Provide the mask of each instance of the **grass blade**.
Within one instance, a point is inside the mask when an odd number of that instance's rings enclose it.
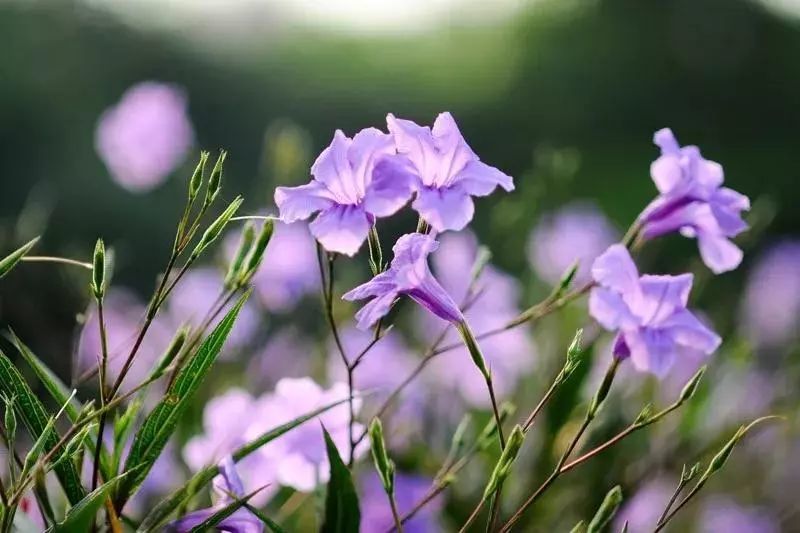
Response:
[[[330,468],[330,478],[327,489],[324,520],[321,533],[358,533],[360,525],[360,514],[358,498],[349,470],[342,460],[335,445],[323,426],[324,436]]]
[[[102,485],[87,495],[80,501],[68,510],[65,516],[64,520],[56,524],[48,530],[48,533],[67,533],[88,531],[92,525],[98,512],[111,492],[117,484],[125,475],[124,474],[113,479]]]

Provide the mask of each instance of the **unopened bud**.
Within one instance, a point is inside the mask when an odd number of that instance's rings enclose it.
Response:
[[[371,445],[371,449],[374,462],[385,491],[389,494],[393,494],[394,488],[394,464],[389,458],[386,450],[381,421],[377,418],[374,418],[369,427],[369,433]]]
[[[242,267],[255,239],[255,226],[252,221],[248,221],[243,227],[238,247],[236,252],[232,260],[229,265],[228,270],[224,279],[224,288],[229,289],[234,287],[237,279],[242,271]]]
[[[490,477],[489,481],[485,489],[483,497],[484,499],[488,498],[507,477],[511,473],[511,468],[518,455],[524,439],[524,433],[521,425],[516,425],[512,431]]]
[[[484,358],[476,338],[466,322],[465,320],[456,324],[456,326],[471,357],[474,363],[487,381],[491,379],[491,374],[486,366]]]
[[[266,250],[274,231],[274,221],[268,218],[264,223],[248,255],[242,271],[242,276],[240,283],[245,284],[249,282],[258,269],[264,257]]]
[[[653,415],[654,409],[652,404],[648,402],[642,409],[634,421],[634,425],[642,424],[648,421]]]
[[[4,422],[9,442],[14,443],[17,425],[17,421],[14,407],[15,399],[13,396],[9,398],[4,396],[3,398],[5,405]]]
[[[592,419],[594,418],[608,395],[610,389],[617,371],[620,360],[616,358],[613,358],[612,363],[605,375],[601,384],[593,398],[587,413],[587,418]]]
[[[40,237],[36,237],[1,260],[0,261],[0,278],[4,277],[33,247],[38,241]]]
[[[98,239],[95,247],[93,256],[92,289],[94,295],[97,300],[102,300],[105,292],[106,280],[106,256],[104,243],[102,239]]]
[[[221,190],[221,183],[224,163],[228,153],[222,149],[211,172],[205,197],[204,204],[206,206],[211,205]]]
[[[706,370],[706,366],[702,366],[686,384],[683,388],[680,394],[678,402],[682,403],[689,400],[696,392],[700,382]]]
[[[202,185],[202,183],[208,158],[210,154],[206,151],[202,151],[200,155],[200,159],[197,166],[192,175],[189,184],[189,197],[190,203],[195,199]]]
[[[600,533],[610,521],[616,513],[622,502],[622,492],[620,486],[615,486],[612,490],[607,493],[600,507],[587,527],[587,533]]]
[[[574,280],[580,265],[580,261],[576,261],[563,273],[558,285],[554,289],[552,297],[557,298],[563,295],[569,288]]]
[[[243,200],[241,197],[236,197],[217,219],[211,223],[202,236],[192,253],[190,258],[195,259],[213,242],[218,238],[224,228],[239,208]]]
[[[745,433],[745,426],[741,426],[733,436],[711,460],[703,476],[705,478],[706,478],[717,471],[721,469],[731,454],[733,449]]]
[[[157,376],[163,373],[176,358],[184,346],[189,335],[190,328],[187,326],[183,326],[177,331],[170,344],[165,351],[151,376]]]

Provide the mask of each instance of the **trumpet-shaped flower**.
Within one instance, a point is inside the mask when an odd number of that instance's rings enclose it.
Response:
[[[338,129],[331,143],[319,156],[311,168],[312,182],[296,187],[278,187],[275,192],[275,201],[285,222],[307,219],[318,212],[314,221],[309,225],[311,232],[326,250],[352,256],[359,250],[376,218],[390,216],[402,207],[411,197],[413,176],[403,158],[397,156],[392,137],[374,128],[368,128],[361,131],[351,139]]]
[[[640,275],[625,246],[615,244],[593,262],[592,274],[597,286],[592,289],[589,305],[591,315],[606,329],[619,332],[614,349],[614,355],[621,358],[629,357],[638,370],[650,372],[660,377],[664,375],[672,364],[678,347],[690,347],[710,355],[720,344],[720,338],[686,308],[693,279],[691,273],[675,276]]]
[[[398,153],[407,157],[416,176],[414,187],[417,194],[412,206],[436,231],[461,230],[471,221],[474,211],[472,196],[488,196],[498,185],[507,191],[514,190],[513,179],[499,170],[482,162],[466,143],[451,114],[447,112],[439,114],[432,127],[421,126],[410,120],[397,119],[391,113],[387,117],[388,128],[394,138]]]
[[[747,197],[729,188],[722,187],[724,176],[722,166],[704,158],[696,146],[680,146],[669,128],[655,132],[654,141],[661,149],[661,156],[651,164],[651,176],[659,191],[659,196],[649,204],[640,216],[645,237],[651,238],[679,230],[684,236],[697,238],[701,256],[705,264],[716,274],[735,269],[741,263],[742,251],[729,240],[748,228],[747,224],[742,220],[741,212],[749,209],[750,203]]]
[[[226,455],[219,464],[220,473],[214,480],[213,484],[217,497],[217,503],[212,507],[203,509],[192,512],[174,521],[167,526],[167,531],[175,533],[182,533],[191,531],[219,511],[233,502],[235,497],[245,498],[245,490],[237,472],[231,455]],[[214,529],[218,531],[230,533],[260,533],[264,531],[263,522],[248,509],[240,507],[229,516],[218,522]]]
[[[401,236],[393,247],[394,258],[388,270],[377,275],[371,280],[344,294],[343,299],[351,301],[372,298],[355,316],[359,329],[367,329],[388,313],[395,300],[400,296],[405,295],[411,298],[435,315],[450,322],[457,323],[463,321],[463,316],[456,303],[431,273],[427,260],[428,255],[437,249],[438,243],[432,236],[416,233]]]

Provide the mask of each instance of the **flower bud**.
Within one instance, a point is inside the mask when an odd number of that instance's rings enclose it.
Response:
[[[14,405],[15,401],[13,396],[9,398],[4,396],[3,398],[5,405],[4,422],[9,443],[14,443],[17,425],[16,415],[14,409]]]
[[[486,366],[484,358],[477,341],[475,338],[473,333],[466,322],[467,321],[462,321],[456,324],[456,326],[471,357],[474,363],[487,381],[491,381],[491,374]]]
[[[41,237],[36,237],[1,260],[0,261],[0,278],[4,277],[33,247]]]
[[[511,473],[511,468],[518,454],[524,439],[524,433],[521,425],[515,425],[512,431],[490,477],[489,481],[484,491],[483,498],[488,498],[507,477]]]
[[[106,272],[105,251],[104,243],[102,239],[98,239],[95,247],[93,256],[92,285],[91,287],[94,295],[97,300],[102,300],[104,295],[106,286],[105,279]]]
[[[182,326],[176,333],[171,342],[165,351],[151,375],[153,376],[157,376],[164,372],[175,359],[183,348],[189,335],[190,328],[187,326]]]
[[[472,417],[470,413],[466,413],[461,420],[455,430],[451,441],[450,456],[454,457],[458,455],[464,447],[466,435],[472,420]]]
[[[393,494],[394,486],[394,464],[389,458],[386,450],[381,421],[377,418],[374,418],[369,427],[369,432],[372,454],[375,465],[384,488],[387,494]]]
[[[477,440],[479,449],[483,450],[487,449],[490,445],[496,441],[495,434],[496,436],[497,426],[494,417],[492,417],[483,428]],[[505,402],[500,405],[498,409],[500,417],[500,422],[502,423],[515,412],[516,408],[511,402]]]
[[[264,257],[266,250],[274,231],[274,220],[268,218],[264,223],[248,255],[241,274],[240,283],[245,284],[249,282],[258,269]]]
[[[651,403],[647,403],[642,409],[635,419],[633,424],[637,425],[646,423],[653,415],[654,411],[653,405]]]
[[[229,205],[218,217],[215,221],[211,223],[204,233],[190,256],[190,260],[196,259],[212,242],[218,238],[224,228],[233,216],[240,206],[243,200],[241,197],[236,197]]]
[[[202,184],[203,179],[208,158],[210,154],[206,151],[201,151],[199,162],[189,182],[189,203],[193,202],[197,195]]]
[[[691,399],[696,392],[700,382],[706,370],[707,366],[702,366],[686,384],[683,388],[680,394],[678,402],[682,403]]]
[[[711,460],[703,476],[705,478],[709,477],[712,474],[721,469],[729,457],[732,451],[735,446],[743,436],[745,432],[745,426],[741,426],[733,436]]]
[[[255,239],[255,227],[252,221],[248,221],[244,226],[242,230],[239,245],[233,259],[230,263],[224,281],[224,286],[227,290],[233,288],[239,276],[246,257],[250,250]]]
[[[616,513],[622,501],[622,492],[620,486],[615,486],[605,497],[600,507],[587,527],[587,533],[600,533],[610,521]]]
[[[605,400],[608,394],[614,379],[620,360],[616,357],[612,359],[612,363],[605,375],[601,384],[594,396],[587,412],[587,418],[592,419],[594,418]]]
[[[227,156],[227,152],[222,149],[211,172],[204,201],[204,206],[211,205],[221,190],[221,184],[224,162]]]
[[[580,265],[580,262],[576,260],[562,275],[558,285],[555,288],[552,294],[551,298],[558,298],[564,294],[569,288],[574,280]]]

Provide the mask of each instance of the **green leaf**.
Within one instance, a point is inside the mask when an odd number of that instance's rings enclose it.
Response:
[[[36,237],[1,260],[0,261],[0,279],[10,272],[33,247],[38,241],[40,237]]]
[[[15,405],[17,412],[33,438],[37,439],[44,433],[48,423],[49,416],[43,405],[33,393],[19,372],[5,354],[0,349],[0,392],[16,398]],[[81,484],[79,473],[71,461],[63,461],[54,468],[59,481],[65,491],[70,503],[75,504],[84,497],[85,492]],[[46,433],[44,444],[46,449],[52,449],[59,441],[58,431],[51,427]],[[65,452],[62,448],[55,456],[55,461]]]
[[[255,515],[274,533],[287,533],[279,524],[268,517],[263,513],[259,510],[248,503],[245,503],[244,506],[251,512]]]
[[[98,512],[111,492],[117,484],[126,474],[124,474],[113,479],[102,485],[87,495],[70,509],[66,514],[64,520],[56,524],[48,530],[48,533],[67,533],[88,531],[92,525]]]
[[[246,495],[242,498],[238,498],[219,510],[202,522],[190,530],[190,533],[200,533],[209,531],[216,526],[226,518],[230,516],[242,507],[246,505],[249,500],[262,489],[259,489]]]
[[[136,474],[128,477],[121,484],[115,501],[120,509],[145,478],[165,446],[169,438],[175,430],[179,420],[188,407],[193,396],[215,361],[230,331],[239,312],[250,292],[244,294],[209,335],[180,371],[160,402],[146,418],[135,436],[132,447],[125,464],[124,471],[137,470]]]
[[[145,518],[136,533],[145,533],[157,530],[174,510],[185,503],[196,494],[219,473],[218,466],[214,465],[202,469],[197,473],[180,488],[162,500]],[[232,454],[234,461],[239,461],[268,443],[280,437],[293,429],[331,409],[348,401],[346,398],[322,407],[306,414],[269,431],[239,448]]]
[[[321,533],[358,533],[360,524],[360,514],[358,498],[350,472],[342,460],[335,445],[323,426],[324,436],[330,468],[330,479],[328,484],[325,505],[325,513],[323,525],[321,529]]]

